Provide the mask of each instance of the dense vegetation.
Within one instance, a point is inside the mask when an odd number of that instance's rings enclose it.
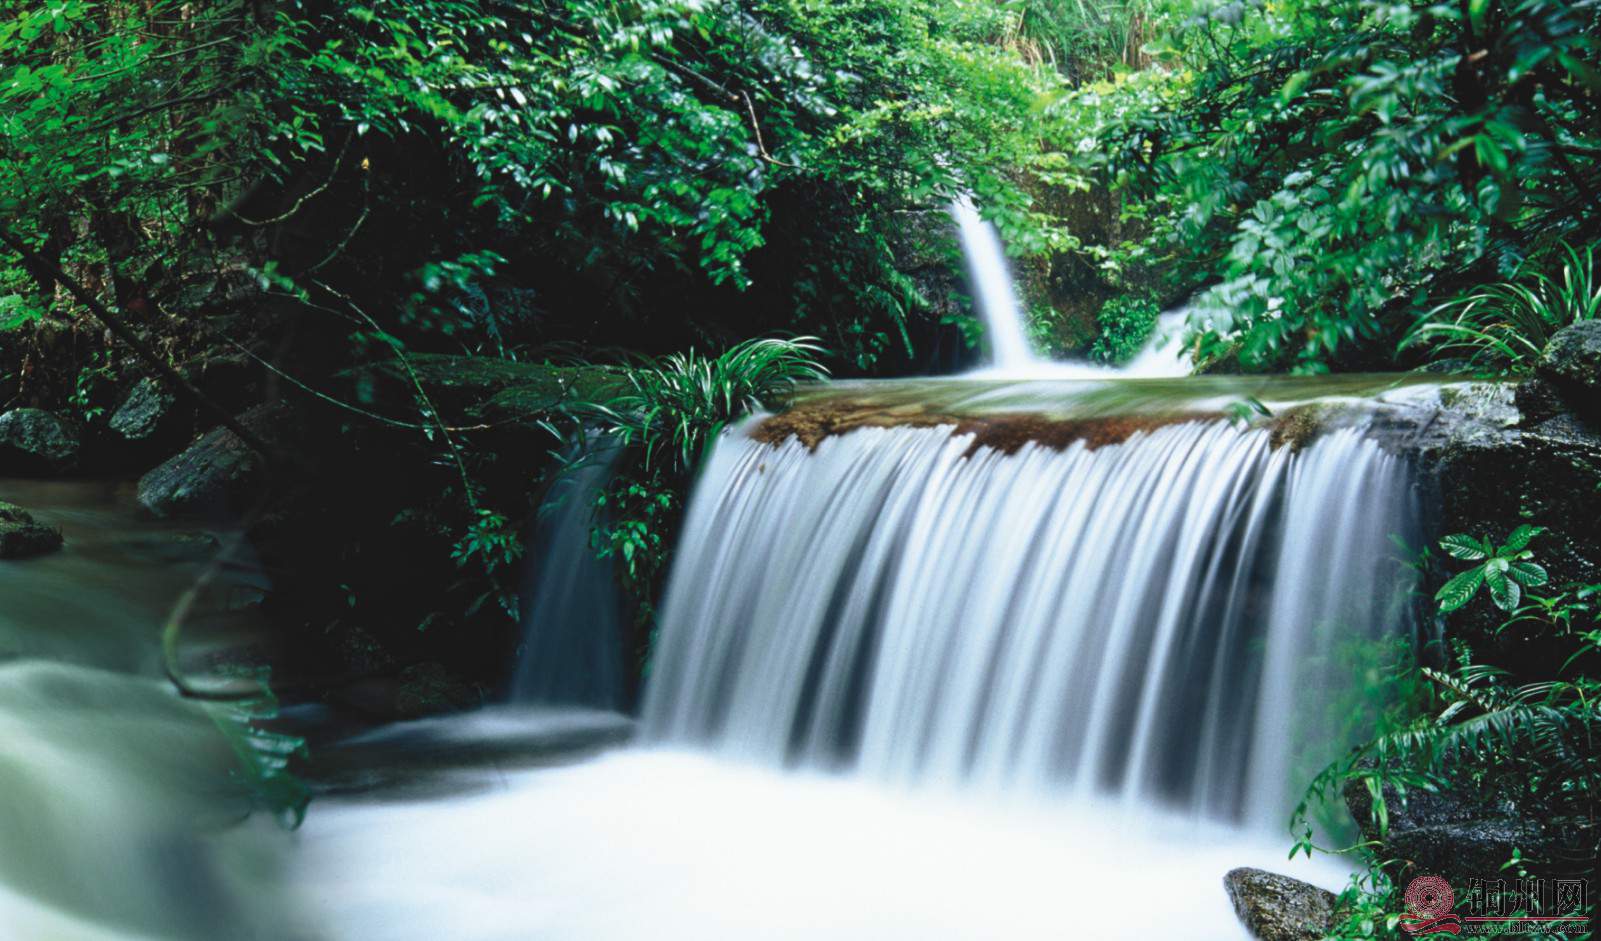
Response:
[[[59,0],[0,9],[0,408],[41,405],[96,429],[140,376],[155,375],[217,421],[281,395],[319,410],[363,461],[317,506],[351,534],[310,561],[352,570],[345,584],[311,588],[291,615],[315,638],[343,634],[403,650],[460,650],[516,613],[518,535],[562,461],[530,457],[598,430],[631,450],[597,504],[596,551],[619,559],[644,631],[697,454],[723,424],[806,377],[950,371],[979,355],[942,207],[970,192],[1013,251],[1038,338],[1058,351],[1123,362],[1139,349],[1162,307],[1193,297],[1189,327],[1198,365],[1211,370],[1322,371],[1426,366],[1495,374],[1526,372],[1556,328],[1601,314],[1594,248],[1601,235],[1601,10],[1594,0],[1466,0],[1458,4],[1364,0],[1021,0],[746,0]],[[1595,814],[1596,762],[1571,736],[1595,732],[1595,674],[1504,675],[1463,648],[1403,668],[1407,694],[1371,744],[1321,782],[1505,781],[1554,815]],[[1567,669],[1591,669],[1597,652],[1591,586],[1544,587],[1521,557],[1533,534],[1443,547],[1489,587],[1463,604],[1495,604]],[[489,415],[439,391],[497,383],[510,363],[557,391]],[[395,556],[436,563],[415,585],[393,586],[382,562]],[[1378,869],[1363,904],[1395,910]]]

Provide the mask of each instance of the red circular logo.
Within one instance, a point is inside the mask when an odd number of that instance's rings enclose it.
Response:
[[[1404,893],[1404,901],[1409,913],[1426,918],[1436,918],[1451,913],[1455,902],[1453,890],[1447,880],[1437,875],[1426,875],[1412,879]]]

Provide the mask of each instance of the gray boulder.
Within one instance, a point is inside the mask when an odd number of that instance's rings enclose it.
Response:
[[[80,448],[79,434],[74,426],[51,412],[34,408],[21,408],[0,415],[0,474],[32,475],[53,474],[69,469],[76,461]]]
[[[19,559],[33,557],[55,551],[61,547],[63,539],[59,530],[36,521],[31,514],[15,505],[0,500],[0,559]]]
[[[1289,877],[1253,868],[1237,868],[1224,875],[1224,885],[1237,915],[1246,928],[1260,941],[1315,941],[1326,935],[1332,921],[1336,896],[1328,891]]]
[[[233,518],[249,508],[260,495],[266,483],[268,467],[265,459],[228,429],[216,428],[197,439],[186,449],[145,474],[139,481],[137,495],[140,503],[156,517]],[[238,416],[238,421],[271,447],[286,447],[297,432],[296,424],[302,420],[284,405],[270,404],[256,407]]]
[[[147,378],[137,383],[108,421],[109,430],[126,442],[142,445],[156,441],[170,425],[176,398],[153,379]]]
[[[1562,390],[1571,405],[1592,415],[1601,414],[1601,319],[1572,324],[1556,333],[1546,347],[1538,367],[1538,374]]]

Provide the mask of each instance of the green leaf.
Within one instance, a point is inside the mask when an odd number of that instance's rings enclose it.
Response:
[[[1548,574],[1543,567],[1535,563],[1524,561],[1515,561],[1510,563],[1507,574],[1514,581],[1528,587],[1538,587],[1546,584],[1548,580]]]
[[[1525,524],[1520,526],[1509,535],[1505,544],[1497,551],[1496,555],[1509,555],[1520,551],[1527,547],[1533,538],[1545,531],[1544,527]]]
[[[1516,581],[1508,577],[1505,571],[1496,567],[1486,567],[1485,572],[1485,580],[1488,584],[1492,600],[1499,609],[1510,612],[1515,610],[1521,598],[1521,589]]]
[[[1453,534],[1440,539],[1440,544],[1447,554],[1454,558],[1470,561],[1481,561],[1487,558],[1488,554],[1478,541],[1472,537],[1465,534]]]
[[[1288,103],[1298,96],[1304,88],[1311,76],[1310,72],[1302,70],[1292,74],[1283,87],[1280,94],[1281,102]]]
[[[1469,602],[1485,580],[1485,569],[1481,566],[1461,573],[1449,580],[1435,595],[1435,599],[1440,602],[1441,612],[1450,612],[1460,608]]]

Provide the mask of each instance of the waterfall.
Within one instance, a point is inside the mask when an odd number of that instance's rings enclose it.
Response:
[[[1097,379],[1120,378],[1162,378],[1189,375],[1191,368],[1183,342],[1184,310],[1172,311],[1162,315],[1144,349],[1122,368],[1077,361],[1059,362],[1040,357],[1028,336],[1027,318],[1016,291],[999,234],[993,225],[983,219],[969,197],[964,194],[952,203],[950,211],[955,222],[974,296],[975,311],[983,325],[990,352],[990,364],[979,374],[1007,378]]]
[[[951,212],[956,222],[975,297],[975,308],[984,325],[993,368],[1012,374],[1033,369],[1041,363],[1026,333],[1024,312],[1016,294],[1000,238],[992,225],[982,219],[968,196],[964,195],[952,203]]]
[[[625,701],[623,616],[615,577],[610,564],[596,557],[590,545],[595,495],[611,479],[618,449],[603,447],[585,463],[557,479],[545,501],[544,509],[530,541],[532,562],[522,595],[523,644],[511,690],[512,701],[546,705],[572,705],[611,709],[620,709]]]
[[[1295,788],[1338,749],[1324,713],[1341,706],[1343,646],[1398,626],[1392,604],[1405,584],[1386,537],[1408,514],[1406,466],[1351,429],[1329,433],[1300,450],[1218,420],[1163,426],[1093,450],[1080,441],[1060,451],[1028,443],[1011,454],[980,447],[951,428],[866,428],[820,441],[813,453],[795,439],[776,447],[733,432],[712,455],[694,494],[668,591],[643,716],[648,734],[760,761],[839,768],[894,781],[1042,792],[1080,791],[1172,806],[1203,817],[1282,824]]]

